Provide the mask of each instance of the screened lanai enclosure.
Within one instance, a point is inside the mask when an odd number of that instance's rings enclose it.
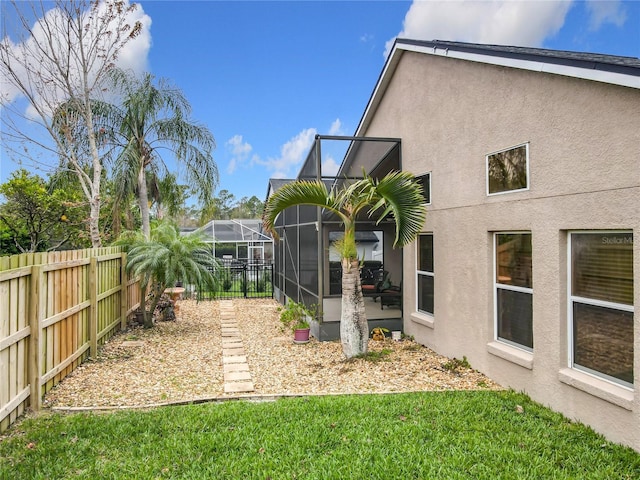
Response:
[[[312,335],[321,340],[339,339],[339,325],[341,313],[341,269],[340,258],[332,245],[343,236],[344,228],[338,217],[315,206],[302,205],[285,210],[276,219],[275,228],[280,238],[274,245],[274,297],[283,303],[289,298],[316,307],[319,321],[312,324]],[[393,248],[395,233],[394,221],[386,219],[377,224],[365,216],[357,221],[356,243],[361,264],[361,277],[367,317],[370,329],[380,326],[393,330],[402,330],[402,250]],[[401,169],[401,148],[400,139],[326,136],[318,135],[298,175],[297,180],[321,180],[330,188],[339,189],[353,180],[363,178],[363,172],[377,179],[392,171]],[[294,180],[271,179],[267,196],[285,184]],[[344,158],[340,169],[333,168],[336,158]]]
[[[262,231],[261,219],[232,219],[230,220],[212,220],[199,229],[205,236],[207,242],[211,243],[213,254],[225,264],[237,262],[252,264],[273,263],[273,240]]]
[[[223,267],[220,288],[215,292],[210,292],[204,297],[211,298],[258,298],[271,297],[273,293],[273,239],[262,231],[262,224],[260,219],[233,219],[229,220],[212,220],[198,230],[204,234],[206,242],[211,244],[212,251]]]

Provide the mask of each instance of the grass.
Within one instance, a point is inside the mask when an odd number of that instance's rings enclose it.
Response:
[[[265,403],[234,402],[162,408],[146,411],[123,411],[106,414],[48,414],[26,420],[13,429],[11,435],[0,442],[0,478],[23,479],[63,478],[68,479],[120,478],[313,479],[564,479],[640,479],[640,453],[608,442],[585,426],[571,422],[515,392],[475,392],[433,392],[387,395],[291,398]]]
[[[378,351],[376,350],[369,350],[365,353],[355,356],[354,359],[357,358],[376,363],[383,360],[389,360],[388,356],[393,352],[393,350],[384,348],[384,349]]]

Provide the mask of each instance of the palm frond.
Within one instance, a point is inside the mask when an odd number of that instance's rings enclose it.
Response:
[[[413,241],[421,231],[426,217],[426,209],[422,195],[421,188],[412,173],[395,171],[388,174],[379,180],[375,181],[369,177],[368,178],[375,193],[371,198],[375,201],[369,211],[369,216],[377,215],[378,223],[391,214],[396,224],[396,231],[394,246],[403,246]]]
[[[263,228],[270,233],[276,238],[278,237],[274,227],[274,223],[278,215],[287,208],[298,205],[312,205],[321,207],[329,210],[335,213],[343,220],[347,220],[340,208],[333,193],[328,191],[324,183],[319,181],[298,181],[300,180],[284,185],[272,194],[267,201],[263,213]]]

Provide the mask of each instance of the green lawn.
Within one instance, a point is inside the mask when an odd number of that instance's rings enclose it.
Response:
[[[640,479],[640,454],[608,442],[588,428],[578,425],[516,393],[483,391],[297,398],[261,403],[231,402],[101,414],[47,415],[25,421],[12,430],[10,436],[0,442],[0,479],[106,478],[275,479],[303,478],[308,479],[633,479]]]

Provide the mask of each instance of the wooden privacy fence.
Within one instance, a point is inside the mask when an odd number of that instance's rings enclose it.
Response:
[[[119,329],[126,327],[127,316],[141,305],[139,285],[125,274],[126,256],[117,246],[105,248],[28,254],[0,258],[0,432],[6,430],[29,405],[34,411],[40,408],[42,396],[89,357],[95,357],[98,346],[103,343]]]

